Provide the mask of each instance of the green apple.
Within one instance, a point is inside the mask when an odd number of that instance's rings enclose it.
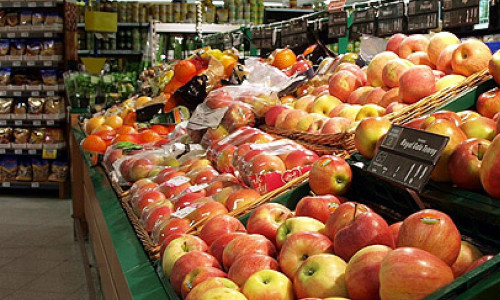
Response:
[[[295,299],[291,280],[281,272],[270,270],[262,270],[255,273],[247,279],[242,290],[244,295],[250,300],[270,299],[277,300],[291,300]]]
[[[295,233],[299,232],[308,231],[318,232],[322,231],[325,227],[323,223],[313,218],[307,217],[294,217],[286,220],[278,229],[276,236],[276,245],[280,248],[288,237]]]
[[[208,247],[204,241],[197,237],[192,235],[186,235],[171,241],[165,249],[162,261],[162,267],[166,278],[170,278],[171,272],[172,274],[172,269],[176,261],[184,255],[192,251],[207,251]]]

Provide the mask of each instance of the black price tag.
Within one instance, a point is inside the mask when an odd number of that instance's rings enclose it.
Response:
[[[387,180],[414,190],[421,192],[423,188],[427,183],[432,172],[449,140],[449,137],[435,134],[419,130],[393,125],[387,134],[376,155],[368,167],[367,171]]]

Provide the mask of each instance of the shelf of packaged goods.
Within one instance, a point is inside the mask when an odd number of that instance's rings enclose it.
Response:
[[[27,90],[0,90],[0,97],[35,97],[54,96],[63,91],[65,90],[61,88],[56,89],[58,90]]]
[[[62,4],[63,2],[62,0],[58,1],[57,0],[53,1],[0,1],[0,8],[42,8],[55,7],[59,4]]]
[[[26,119],[0,119],[0,126],[19,127],[60,127],[61,124],[64,124],[65,120],[64,119],[54,120],[44,120],[40,119],[36,120]]]
[[[59,60],[21,60],[23,61],[17,60],[12,60],[4,59],[4,57],[0,57],[0,67],[54,67],[61,67],[63,63],[63,61]]]
[[[43,149],[0,149],[0,155],[14,155],[21,156],[19,155],[26,156],[39,156],[43,155]],[[57,149],[58,153],[60,151],[64,151],[67,149],[63,148],[61,149]]]
[[[0,184],[0,188],[10,188],[17,189],[28,188],[51,189],[56,190],[60,189],[62,183],[58,182],[31,182],[25,181],[27,182],[21,181],[2,181]]]
[[[121,23],[117,23],[117,26],[120,27],[145,27],[149,26],[149,23],[141,23],[127,22],[123,22]],[[79,28],[85,28],[85,23],[78,23],[77,26]]]

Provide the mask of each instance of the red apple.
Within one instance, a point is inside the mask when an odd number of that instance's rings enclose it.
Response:
[[[418,65],[409,69],[402,74],[399,81],[399,98],[405,103],[411,104],[416,102],[423,98],[432,94],[436,91],[435,82],[435,76],[432,71],[430,67],[422,65]]]
[[[434,35],[430,38],[428,47],[425,51],[429,54],[430,61],[435,65],[436,65],[439,57],[442,52],[450,45],[457,45],[461,43],[457,36],[452,33],[448,32],[439,32]]]
[[[278,262],[273,258],[269,256],[260,254],[250,254],[248,255],[244,255],[238,258],[232,265],[229,270],[228,274],[228,278],[230,279],[240,286],[243,286],[246,281],[250,276],[259,271],[264,270],[273,270],[278,271],[279,267]]]
[[[317,219],[323,223],[326,223],[330,215],[339,207],[340,203],[339,199],[332,195],[324,195],[320,196],[310,196],[302,198],[298,203],[296,207],[295,214],[297,216],[305,216]]]
[[[163,193],[159,191],[152,191],[144,194],[137,203],[137,205],[134,210],[138,216],[139,215],[140,215],[145,208],[153,204],[158,204],[165,201],[167,199]]]
[[[445,73],[446,74],[451,74],[453,73],[452,64],[452,60],[454,51],[458,48],[459,44],[454,44],[456,45],[450,45],[445,48],[438,57],[438,58],[436,62],[436,69]]]
[[[403,247],[392,251],[386,255],[382,262],[379,275],[380,281],[380,297],[382,300],[395,299],[422,299],[431,294],[435,291],[453,281],[453,273],[450,267],[437,257],[430,253],[420,249],[408,247]]]
[[[234,100],[233,99],[229,93],[229,92],[223,90],[219,90],[215,92],[206,97],[205,103],[208,107],[212,109],[223,108],[228,106],[232,104]]]
[[[392,233],[386,221],[382,217],[375,213],[371,212],[365,212],[354,218],[351,223],[346,225],[337,231],[334,238],[334,247],[335,253],[346,261],[349,261],[354,254],[366,246],[375,245],[385,245],[394,248],[395,245]]]
[[[459,144],[453,152],[450,158],[448,166],[452,182],[460,188],[474,190],[480,190],[482,186],[480,178],[480,169],[484,155],[491,143],[488,140],[472,138],[474,139],[469,139]]]
[[[288,170],[298,167],[303,167],[308,165],[312,165],[318,158],[318,155],[314,152],[309,150],[294,150],[287,155],[285,161],[285,165]]]
[[[389,226],[393,234],[394,241],[396,242],[398,237],[401,226],[403,222],[401,221],[399,222],[393,223],[393,224]]]
[[[214,241],[212,243],[209,248],[208,253],[212,255],[222,264],[223,262],[223,252],[228,243],[239,236],[246,235],[244,232],[231,232],[222,235]]]
[[[151,233],[157,221],[169,219],[170,215],[173,211],[174,206],[173,205],[170,201],[166,200],[165,202],[153,208],[152,208],[146,213],[141,218],[144,222],[146,226],[145,226],[148,233]]]
[[[164,226],[159,227],[157,231],[153,230],[153,239],[159,243],[157,244],[162,244],[165,239],[171,234],[178,233],[185,233],[189,230],[190,226],[190,221],[186,219],[183,219],[171,218],[162,225]]]
[[[200,207],[186,216],[186,219],[190,220],[194,223],[198,223],[197,222],[202,220],[208,220],[218,215],[228,214],[228,211],[224,205],[218,202],[212,201],[214,202],[208,202],[204,204]],[[200,198],[195,201],[199,201],[204,198]]]
[[[187,253],[178,259],[175,263],[173,267],[174,272],[171,273],[170,278],[170,282],[174,291],[178,294],[181,294],[182,283],[187,275],[193,270],[198,267],[203,267],[203,266],[219,268],[221,267],[217,260],[212,256],[204,252],[200,251],[194,251]]]
[[[355,131],[354,141],[356,148],[365,158],[370,159],[374,158],[375,152],[375,148],[376,144],[381,137],[388,132],[392,124],[391,121],[385,118],[377,117],[370,117],[362,120],[359,124]]]
[[[469,39],[458,46],[456,50],[453,52],[452,61],[452,68],[454,73],[465,76],[469,76],[484,69],[488,67],[488,63],[492,56],[492,53],[490,49],[486,44],[479,40],[475,39]]]
[[[468,267],[464,273],[464,274],[472,270],[481,265],[487,261],[492,259],[496,256],[492,255],[485,255],[477,260]]]
[[[251,163],[250,169],[251,173],[255,175],[259,175],[271,172],[282,172],[286,171],[286,167],[283,161],[279,157],[275,155],[259,154],[251,159],[250,163]]]
[[[400,45],[405,38],[407,38],[407,35],[400,33],[399,33],[392,35],[389,39],[386,46],[386,51],[391,51],[398,55],[399,55],[399,49]]]
[[[391,88],[398,87],[399,85],[399,79],[404,72],[414,66],[412,62],[405,59],[397,58],[388,62],[383,68],[382,75],[382,79],[385,85]]]
[[[376,300],[380,299],[379,294],[380,283],[379,280],[379,273],[382,261],[392,250],[391,248],[383,245],[372,245],[363,248],[356,253],[347,264],[345,275],[345,279],[350,299],[355,300]]]
[[[239,103],[234,103],[230,105],[223,118],[221,124],[231,132],[241,127],[248,126],[252,127],[255,123],[255,115],[249,105],[244,103],[238,102]]]
[[[365,72],[361,70],[361,69],[358,65],[354,64],[348,64],[346,65],[341,67],[340,70],[345,70],[349,71],[358,77],[362,84],[362,86],[367,85],[368,81],[367,80],[367,76]]]
[[[489,73],[492,75],[495,82],[500,85],[500,52],[498,49],[493,55],[489,62],[488,69],[489,67]]]
[[[352,121],[346,118],[338,117],[334,117],[332,118],[327,118],[323,125],[320,129],[321,134],[334,134],[345,133],[352,123]]]
[[[363,84],[359,78],[351,72],[346,70],[341,70],[330,77],[329,82],[329,94],[339,99],[344,102],[346,102],[350,94],[359,87],[363,85]]]
[[[500,199],[500,166],[498,157],[500,156],[500,135],[497,135],[493,140],[490,146],[484,155],[480,170],[480,177],[483,187],[487,193],[491,196],[495,198]]]
[[[329,240],[327,236],[317,232],[303,231],[294,234],[287,238],[281,249],[279,257],[279,262],[282,270],[288,277],[292,278],[299,267],[307,258],[317,254],[328,253],[333,253],[333,243]]]
[[[229,270],[233,263],[240,257],[251,254],[259,254],[271,256],[271,257],[276,255],[276,249],[272,242],[263,236],[255,234],[245,235],[236,238],[229,242],[225,248],[223,252],[223,263],[225,270]]]
[[[489,91],[482,93],[477,100],[476,107],[477,111],[484,117],[491,118],[500,111],[500,89],[497,87]]]
[[[202,267],[197,267],[188,273],[185,277],[181,285],[181,295],[184,300],[188,294],[199,284],[209,279],[214,278],[222,278],[227,276],[227,274],[218,268],[210,266],[200,266]]]
[[[388,114],[395,113],[401,111],[407,107],[409,105],[407,104],[397,102],[393,102],[389,104],[386,109],[386,115]],[[396,93],[398,93],[397,90]],[[397,98],[397,95],[396,96]]]
[[[178,238],[171,241],[166,247],[163,254],[162,259],[162,268],[164,273],[167,278],[170,278],[173,269],[176,262],[183,256],[193,251],[200,252],[207,250],[207,245],[202,240],[195,236],[186,234]]]
[[[318,195],[323,195],[327,194],[340,195],[344,194],[348,190],[352,177],[352,172],[348,163],[344,159],[334,156],[326,155],[319,158],[313,165],[309,175],[309,184],[313,192]]]
[[[411,62],[415,65],[424,65],[428,66],[433,69],[435,68],[435,66],[431,61],[427,52],[423,51],[418,51],[409,55],[406,59]]]
[[[420,34],[413,34],[415,35],[411,35],[402,41],[399,48],[399,53],[398,53],[401,58],[406,58],[411,54],[415,52],[422,51],[427,51],[427,49],[429,44],[429,40],[424,36]]]
[[[271,126],[275,126],[275,125],[277,118],[281,112],[290,109],[284,106],[275,106],[271,108],[270,108],[266,114],[265,117],[265,121],[266,125]]]
[[[331,214],[327,221],[325,225],[324,234],[326,235],[333,241],[337,232],[344,227],[352,222],[356,218],[360,215],[367,212],[371,212],[371,209],[365,205],[352,202],[344,202]]]
[[[280,204],[276,203],[268,203],[260,206],[251,214],[247,222],[247,227],[248,233],[255,234],[259,234],[264,236],[271,241],[275,240],[277,230],[285,220],[289,218],[292,214],[290,210],[284,206]]]
[[[411,215],[404,220],[399,233],[397,243],[397,247],[415,247],[429,252],[435,255],[450,266],[455,262],[459,254],[461,245],[461,238],[460,233],[451,218],[446,213],[431,209],[425,209]]]
[[[366,103],[366,99],[370,93],[374,88],[375,87],[367,86],[362,86],[357,89],[350,94],[346,101],[349,104],[361,104]],[[340,111],[343,107],[339,105],[340,106],[336,106],[330,113],[329,116],[332,117],[337,116]]]
[[[483,255],[479,249],[473,245],[465,241],[461,241],[461,248],[460,253],[455,263],[451,267],[454,274],[455,278],[457,278],[464,274],[469,267],[476,261],[482,257]]]
[[[190,293],[186,296],[185,300],[199,300],[207,291],[218,288],[229,288],[238,291],[239,287],[235,283],[230,280],[226,278],[219,277],[215,277],[202,282],[192,289]]]
[[[380,87],[384,86],[384,83],[382,77],[383,70],[386,64],[390,61],[399,57],[393,52],[388,51],[384,51],[376,55],[371,61],[367,69],[367,75],[368,81],[372,87]]]
[[[252,189],[242,189],[230,195],[226,202],[226,206],[230,212],[238,209],[243,208],[253,203],[257,200],[261,198],[261,196],[256,190]]]
[[[237,219],[231,216],[227,215],[218,215],[209,220],[203,227],[199,234],[199,237],[206,242],[209,247],[216,239],[227,233],[234,232],[246,232],[244,225]]]
[[[207,196],[205,191],[203,189],[202,191],[193,193],[187,193],[178,198],[175,202],[174,210],[176,211],[181,209],[191,204],[196,200],[204,197]]]

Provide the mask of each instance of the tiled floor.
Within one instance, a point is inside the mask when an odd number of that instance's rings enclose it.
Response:
[[[0,299],[14,300],[19,299],[56,300],[89,299],[79,245],[73,238],[73,222],[71,218],[71,202],[67,200],[61,200],[57,198],[48,198],[18,197],[2,195],[0,199]]]

